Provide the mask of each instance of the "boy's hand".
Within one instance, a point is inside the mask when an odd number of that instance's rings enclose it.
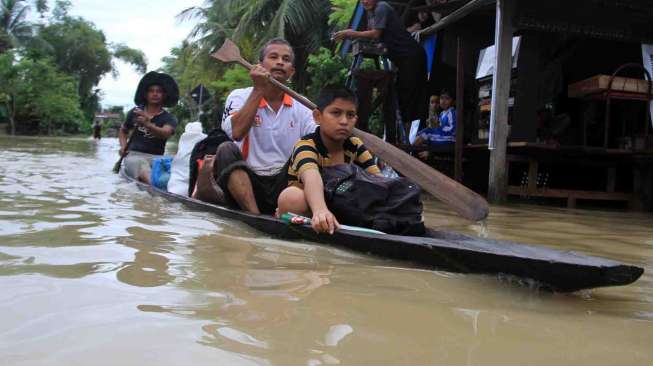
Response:
[[[319,210],[313,213],[312,222],[312,228],[317,232],[325,232],[331,234],[333,234],[340,226],[334,215],[327,209],[322,209],[324,210]]]
[[[427,160],[429,157],[429,151],[422,151],[418,153],[419,158],[421,158],[423,160]]]

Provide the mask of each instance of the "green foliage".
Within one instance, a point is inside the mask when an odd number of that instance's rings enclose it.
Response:
[[[348,28],[349,22],[356,7],[357,0],[331,0],[332,10],[331,14],[329,16],[329,24],[333,26],[338,29],[343,29]]]
[[[94,24],[81,18],[67,16],[70,3],[66,1],[58,1],[55,7],[53,21],[40,29],[39,35],[49,47],[28,50],[27,54],[36,59],[46,57],[52,58],[57,66],[62,72],[75,77],[78,81],[77,88],[81,105],[87,122],[92,122],[95,111],[99,109],[100,92],[96,87],[104,75],[115,70],[112,60],[116,57],[134,65],[137,71],[144,72],[147,67],[145,56],[141,51],[130,48],[122,44],[114,45],[111,50],[103,32],[97,29]]]
[[[20,61],[16,63],[14,54],[4,57],[2,61],[0,100],[6,118],[21,131],[45,131],[49,133],[70,132],[89,129],[99,104],[101,92],[97,87],[102,77],[109,73],[115,74],[114,57],[133,65],[138,72],[146,72],[147,63],[144,53],[122,44],[109,44],[103,32],[97,29],[94,24],[82,18],[69,16],[72,2],[68,0],[56,0],[51,15],[46,21],[45,14],[48,10],[48,1],[42,0],[5,0],[0,0],[0,57],[14,49],[20,54]],[[44,20],[43,24],[35,25],[27,21],[30,3]],[[76,101],[77,106],[70,105],[71,101]],[[71,90],[75,92],[75,99],[70,94]],[[83,116],[79,114],[81,108]]]
[[[289,41],[293,47],[296,55],[295,62],[296,72],[293,78],[294,86],[303,92],[309,76],[305,72],[308,55],[329,41],[329,28],[327,23],[331,5],[328,0],[215,0],[207,1],[205,6],[186,9],[178,17],[182,20],[197,20],[198,24],[194,28],[188,38],[196,41],[200,46],[196,55],[206,56],[214,48],[222,44],[226,38],[232,38],[240,46],[243,57],[252,61],[256,60],[258,49],[268,40],[275,37],[282,37]]]
[[[63,21],[68,15],[69,11],[72,6],[72,5],[71,1],[67,0],[56,0],[55,2],[55,6],[52,13],[52,16],[55,21]]]
[[[25,133],[41,133],[54,134],[79,132],[83,116],[79,106],[79,97],[77,91],[77,80],[59,71],[50,59],[32,60],[26,57],[17,62],[13,61],[13,55],[7,53],[0,56],[0,82],[4,87],[0,97],[4,104],[5,113],[11,117],[15,118],[16,130]]]
[[[306,88],[308,75],[306,69],[309,54],[317,51],[319,47],[329,42],[330,34],[328,24],[328,18],[331,5],[328,0],[265,0],[261,1],[250,1],[240,22],[233,35],[237,41],[248,35],[257,35],[253,38],[260,40],[258,46],[274,37],[283,37],[292,45],[295,52],[295,62],[296,72],[293,78],[294,86],[302,93]]]
[[[217,123],[221,117],[222,106],[229,92],[234,89],[252,85],[246,69],[226,65],[207,56],[223,43],[226,38],[231,38],[237,43],[245,59],[255,62],[258,57],[258,49],[271,37],[282,37],[288,40],[294,48],[296,73],[292,81],[293,88],[314,98],[323,86],[330,84],[344,84],[350,59],[343,60],[328,49],[333,46],[329,36],[333,27],[341,28],[347,25],[356,4],[356,0],[209,0],[202,6],[185,9],[177,18],[182,21],[196,21],[195,26],[185,42],[171,50],[171,56],[164,58],[163,71],[172,75],[179,83],[182,96],[180,105],[175,109],[180,119],[196,117],[196,105],[185,96],[200,83],[204,84],[215,98],[203,115]],[[333,13],[332,19],[329,25],[329,15]]]
[[[40,131],[47,127],[47,134],[52,135],[54,131],[61,133],[74,133],[79,131],[79,126],[83,119],[83,115],[80,109],[79,97],[77,91],[77,80],[73,77],[64,74],[58,71],[55,65],[47,60],[32,61],[26,58],[24,67],[25,71],[23,83],[31,87],[28,94],[22,96],[33,109],[31,113],[39,122]],[[84,128],[88,131],[90,126]]]
[[[52,56],[56,63],[62,71],[68,74],[77,76],[79,80],[80,97],[88,97],[93,86],[98,84],[101,76],[112,70],[111,59],[112,55],[107,47],[106,39],[103,33],[95,28],[93,24],[81,18],[64,17],[61,21],[47,25],[40,31],[40,36],[52,46]]]
[[[113,46],[113,57],[120,59],[125,62],[133,65],[136,71],[144,74],[147,70],[147,60],[145,55],[142,51],[135,49],[129,47],[123,44],[117,44]]]
[[[227,70],[220,79],[212,82],[209,85],[221,98],[222,105],[230,92],[235,89],[251,86],[251,80],[248,72],[245,68],[239,67],[234,67]]]
[[[307,73],[311,76],[309,85],[307,89],[307,94],[309,98],[316,98],[323,87],[327,85],[344,85],[348,68],[348,64],[347,60],[334,56],[331,50],[324,48],[320,48],[319,52],[309,56],[307,69]]]
[[[15,123],[16,95],[20,86],[20,80],[18,76],[18,70],[14,66],[14,54],[10,52],[6,52],[0,55],[0,85],[3,85],[0,89],[0,104],[4,118],[9,122],[9,130],[13,135],[15,132]]]
[[[196,43],[183,42],[180,46],[172,49],[170,56],[163,58],[163,66],[160,70],[174,77],[180,87],[180,103],[171,110],[181,122],[198,119],[198,107],[190,97],[191,91],[200,84],[204,84],[215,98],[216,95],[210,86],[213,81],[219,79],[222,72],[223,65],[208,57],[208,50],[205,54],[200,50],[202,46]],[[216,125],[220,116],[220,112],[212,110],[217,108],[217,99],[212,103],[208,102],[203,110],[202,121],[207,127]]]
[[[0,54],[23,44],[32,37],[33,33],[31,24],[25,20],[29,10],[28,4],[23,0],[0,0]]]

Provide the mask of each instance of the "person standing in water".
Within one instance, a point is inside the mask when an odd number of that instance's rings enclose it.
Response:
[[[101,139],[101,134],[102,126],[99,121],[99,120],[96,119],[93,126],[93,137],[98,140]]]

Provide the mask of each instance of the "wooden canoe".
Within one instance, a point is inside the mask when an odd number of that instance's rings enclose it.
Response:
[[[304,239],[374,255],[385,258],[410,262],[421,267],[453,272],[496,275],[508,275],[527,282],[535,281],[538,287],[561,292],[569,292],[597,287],[627,285],[637,280],[643,273],[643,268],[606,259],[577,253],[504,241],[478,238],[449,231],[429,229],[424,237],[417,237],[370,233],[348,230],[340,230],[332,235],[315,233],[308,225],[292,225],[268,215],[256,215],[212,204],[164,191],[142,183],[123,175],[127,179],[153,195],[161,196],[171,201],[180,202],[193,209],[211,212],[219,216],[240,221],[266,234],[287,239]]]

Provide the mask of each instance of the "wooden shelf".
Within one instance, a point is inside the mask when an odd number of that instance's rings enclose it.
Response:
[[[593,77],[568,85],[568,96],[571,98],[580,98],[603,99],[610,98],[637,100],[651,100],[651,96],[649,95],[649,91],[653,84],[647,80],[630,78],[615,76],[609,91],[611,75],[597,75]]]
[[[508,194],[512,195],[532,197],[563,198],[567,199],[567,204],[568,208],[576,208],[576,201],[580,199],[587,200],[620,201],[626,201],[631,206],[635,195],[628,193],[616,192],[591,191],[562,189],[538,188],[534,190],[530,190],[526,187],[516,186],[508,186]]]

